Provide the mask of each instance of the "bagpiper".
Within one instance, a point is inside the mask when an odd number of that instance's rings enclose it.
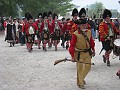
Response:
[[[48,44],[50,37],[51,30],[50,32],[49,28],[48,24],[49,26],[48,21],[48,17],[47,12],[44,12],[42,17],[43,19],[43,20],[40,30],[40,34],[41,32],[43,46],[42,46],[44,51],[46,52],[47,51],[46,44]]]
[[[53,23],[53,19],[52,12],[50,10],[48,13],[48,27],[50,31],[50,38],[48,43],[48,47],[51,48],[53,43],[52,38],[51,38],[54,31]]]
[[[26,17],[28,22],[26,22],[22,29],[23,34],[25,32],[26,36],[27,43],[26,41],[27,45],[28,52],[30,52],[34,49],[32,47],[34,43],[34,38],[36,33],[38,29],[37,25],[33,22],[33,17],[31,16],[32,15],[28,13]],[[24,30],[25,30],[25,31],[24,31]]]
[[[38,16],[38,20],[35,22],[38,28],[37,37],[38,50],[39,49],[41,49],[41,39],[42,41],[40,30],[43,20],[42,17],[42,13],[39,13]]]
[[[55,47],[55,51],[57,51],[57,45],[59,44],[61,35],[61,25],[59,21],[58,20],[58,16],[55,12],[53,15],[53,25],[54,31],[52,37],[53,43]]]

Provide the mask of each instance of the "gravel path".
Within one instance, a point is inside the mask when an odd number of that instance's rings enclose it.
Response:
[[[75,63],[69,62],[61,63],[55,66],[53,65],[55,60],[60,59],[62,59],[66,57],[70,58],[68,51],[59,46],[58,49],[58,51],[54,51],[54,49],[53,47],[46,52],[43,51],[36,48],[38,47],[36,46],[33,47],[33,51],[34,52],[30,53],[26,50],[26,46],[20,46],[20,44],[16,44],[15,47],[9,47],[9,45],[8,43],[4,41],[4,35],[0,34],[0,90],[79,90],[81,89],[77,87],[76,82],[76,67]],[[106,64],[103,63],[102,58],[102,54],[105,52],[103,51],[100,56],[99,54],[101,47],[101,43],[96,40],[96,55],[92,60],[95,64],[92,68],[86,79],[87,84],[86,86],[86,90],[120,90],[120,81],[116,75],[117,70],[120,68],[120,60],[119,62],[118,58],[112,59],[113,54],[111,54],[111,67],[107,67]]]

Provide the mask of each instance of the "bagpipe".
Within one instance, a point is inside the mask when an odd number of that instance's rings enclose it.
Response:
[[[49,37],[50,33],[50,32],[48,28],[48,23],[46,22],[44,22],[44,27],[42,33],[42,37],[43,41],[44,39],[48,40],[50,36]]]
[[[53,34],[52,39],[55,40],[60,40],[61,35],[61,31],[58,21],[55,21],[54,33]]]
[[[29,34],[30,35],[25,36],[27,37],[27,42],[30,43],[34,43],[35,31],[34,27],[33,26],[29,26],[28,30]]]

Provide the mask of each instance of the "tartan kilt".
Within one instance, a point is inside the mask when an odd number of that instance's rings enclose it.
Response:
[[[61,38],[60,34],[60,30],[56,30],[53,34],[52,36],[52,40],[60,40],[60,36]]]
[[[28,43],[34,43],[34,41],[35,35],[33,34],[29,34],[31,35],[26,35],[27,44]]]
[[[71,36],[69,32],[66,32],[65,35],[65,41],[71,40]]]
[[[49,40],[50,36],[50,35],[49,31],[43,31],[41,36],[42,38],[42,40]]]

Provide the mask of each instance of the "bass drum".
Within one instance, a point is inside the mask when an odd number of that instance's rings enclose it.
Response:
[[[113,54],[117,56],[120,56],[120,39],[115,39],[114,42]]]

